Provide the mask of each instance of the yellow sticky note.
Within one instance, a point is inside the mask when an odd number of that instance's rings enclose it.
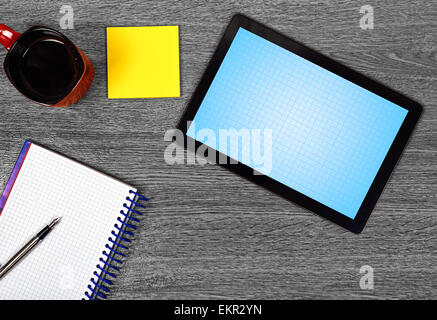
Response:
[[[108,98],[148,98],[171,97],[180,97],[179,49],[179,31],[178,26],[149,26],[145,27],[107,27],[107,61],[108,83]]]

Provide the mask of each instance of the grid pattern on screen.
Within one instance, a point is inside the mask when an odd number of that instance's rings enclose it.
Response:
[[[55,217],[61,216],[62,220],[50,234],[24,259],[0,281],[0,299],[82,299],[104,249],[126,197],[133,188],[112,178],[32,143],[0,218],[0,264],[4,263],[29,240]]]
[[[199,136],[197,140],[230,156],[230,142],[219,138],[219,129],[249,129],[272,130],[272,165],[268,176],[308,196],[353,219],[362,203],[395,137],[407,114],[407,110],[344,79],[240,27],[186,135],[195,139],[201,129],[212,129],[216,134],[216,142]],[[243,160],[241,150],[248,147],[240,145],[238,160],[258,171],[260,167],[252,159]]]

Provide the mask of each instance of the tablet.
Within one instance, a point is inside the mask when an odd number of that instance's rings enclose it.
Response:
[[[238,14],[233,17],[177,127],[184,132],[187,144],[191,143],[207,157],[236,173],[356,233],[361,232],[417,122],[422,110],[419,104],[387,87],[245,16]]]

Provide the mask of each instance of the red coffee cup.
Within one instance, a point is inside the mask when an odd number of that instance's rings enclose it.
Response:
[[[65,36],[56,30],[42,26],[33,26],[21,34],[0,23],[0,42],[8,51],[4,61],[4,70],[8,78],[18,91],[31,100],[43,105],[55,107],[67,107],[75,103],[83,97],[89,88],[94,78],[94,68],[88,57]]]

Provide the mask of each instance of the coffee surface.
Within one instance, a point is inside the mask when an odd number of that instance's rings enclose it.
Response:
[[[55,97],[63,96],[67,94],[76,80],[75,77],[74,58],[68,50],[64,43],[56,39],[43,39],[30,46],[23,54],[21,66],[22,79],[26,82],[28,88],[35,91],[39,96],[43,96],[49,99]]]

